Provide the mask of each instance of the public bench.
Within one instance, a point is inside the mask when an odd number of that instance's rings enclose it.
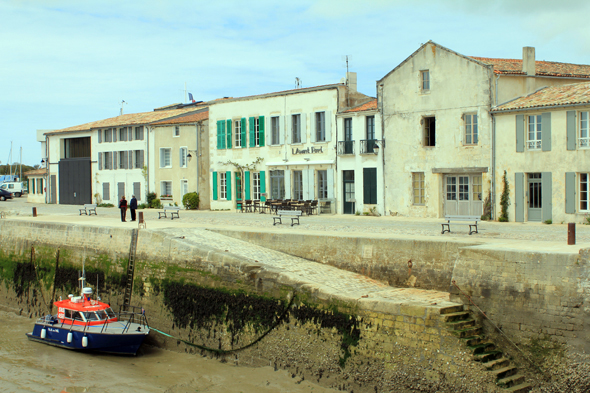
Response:
[[[277,223],[282,224],[282,216],[286,216],[290,217],[292,222],[290,226],[294,226],[295,220],[298,225],[300,224],[299,219],[302,214],[302,210],[277,210],[277,216],[273,216],[273,225],[276,225]]]
[[[478,224],[481,220],[481,216],[465,216],[445,215],[446,223],[442,223],[442,230],[441,234],[447,232],[451,233],[450,226],[452,223],[458,225],[469,225],[469,236],[473,233],[478,233]],[[474,223],[464,223],[465,220]],[[457,221],[463,221],[463,222],[457,223]]]
[[[97,204],[84,204],[84,207],[79,209],[80,213],[81,216],[83,214],[88,215],[93,215],[91,214],[97,215],[96,210]]]
[[[163,217],[167,219],[167,213],[170,213],[172,221],[176,215],[177,218],[179,218],[179,213],[180,207],[176,206],[164,206],[163,211],[159,212],[159,219]]]

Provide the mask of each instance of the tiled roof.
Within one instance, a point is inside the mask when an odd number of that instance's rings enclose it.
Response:
[[[37,169],[25,172],[24,175],[27,176],[35,176],[44,175],[47,173],[47,169],[45,168],[39,168],[41,169]]]
[[[536,75],[541,76],[589,78],[590,78],[590,65],[583,65],[544,61],[536,61]],[[488,65],[493,66],[494,74],[504,74],[523,75],[527,74],[522,69],[522,59],[502,59],[494,58],[470,57],[473,59]]]
[[[579,83],[554,87],[546,87],[526,96],[515,99],[492,109],[492,112],[498,112],[545,107],[569,105],[577,105],[590,104],[590,82]]]
[[[363,104],[353,108],[343,111],[342,113],[360,112],[363,111],[377,110],[377,99],[373,99],[373,100],[367,102]]]
[[[202,110],[202,108],[188,107],[187,108],[159,111],[145,112],[141,113],[127,114],[84,124],[53,131],[45,133],[49,135],[59,133],[81,131],[89,131],[90,129],[114,127],[134,125],[139,125],[150,124],[162,120],[178,116],[183,114]]]
[[[208,119],[208,115],[209,113],[208,109],[202,112],[189,114],[185,115],[182,115],[172,119],[169,119],[151,123],[153,125],[167,125],[178,124],[193,123]]]

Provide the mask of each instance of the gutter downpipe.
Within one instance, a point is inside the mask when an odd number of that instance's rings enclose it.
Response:
[[[491,201],[490,219],[495,219],[496,201],[496,119],[493,113],[491,113],[492,119],[492,142],[491,140],[492,148],[492,164],[491,162],[492,170],[492,182],[491,186],[492,190],[491,195]],[[500,74],[498,74],[495,81],[495,106],[499,105],[498,104],[498,82],[500,78]]]
[[[334,178],[334,184],[336,187],[335,193],[333,189],[334,209],[334,214],[338,214],[339,205],[337,195],[338,197],[338,192],[340,188],[338,181],[338,163],[339,159],[338,150],[338,118],[339,120],[338,114],[340,110],[339,88],[336,88],[337,96],[335,119],[335,138],[336,142],[334,146],[335,151]],[[344,88],[347,89],[347,86]]]
[[[384,123],[383,100],[383,84],[378,85],[377,91],[378,107],[378,114],[380,111],[381,117],[381,128],[382,146],[381,150],[382,162],[382,186],[383,200],[382,198],[383,204],[383,214],[385,217],[386,207],[386,194],[385,189],[386,185],[385,180],[386,176],[385,175],[385,142]],[[381,92],[381,99],[379,99],[380,95],[379,94],[379,89]]]

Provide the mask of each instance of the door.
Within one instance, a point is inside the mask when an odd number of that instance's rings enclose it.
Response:
[[[188,193],[188,180],[184,179],[182,180],[181,181],[181,196],[180,201],[182,202],[184,195]]]
[[[531,173],[527,175],[528,179],[528,221],[542,221],[543,215],[543,209],[542,186],[542,177],[541,173]]]
[[[344,121],[344,154],[354,154],[353,147],[352,124],[352,118],[345,118]]]
[[[445,215],[458,215],[457,190],[457,176],[447,175],[445,178],[445,192],[444,211]]]
[[[445,175],[444,188],[444,215],[473,216],[481,216],[483,212],[482,187],[482,175],[478,173],[476,174],[453,174]]]
[[[65,204],[80,205],[92,203],[91,170],[90,158],[74,158],[72,159],[63,159],[59,161],[59,204]]]
[[[343,193],[344,197],[343,206],[343,214],[355,214],[355,197],[354,174],[354,170],[347,170],[342,172],[343,174]]]

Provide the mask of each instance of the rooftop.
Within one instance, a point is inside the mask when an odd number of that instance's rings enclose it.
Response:
[[[525,96],[517,98],[511,101],[507,102],[492,109],[492,112],[498,112],[538,108],[543,107],[547,107],[569,105],[577,105],[590,104],[590,82],[584,82],[567,85],[552,87],[547,87],[540,89],[535,92]]]
[[[584,78],[590,78],[590,65],[583,65],[545,61],[535,61],[537,76],[567,77]],[[474,57],[472,56],[471,58],[485,64],[493,66],[493,70],[495,74],[511,75],[526,75],[522,68],[523,59],[504,59],[496,58]]]
[[[377,110],[377,98],[372,100],[358,106],[349,109],[342,112],[343,113],[349,113],[367,111],[372,111]]]

